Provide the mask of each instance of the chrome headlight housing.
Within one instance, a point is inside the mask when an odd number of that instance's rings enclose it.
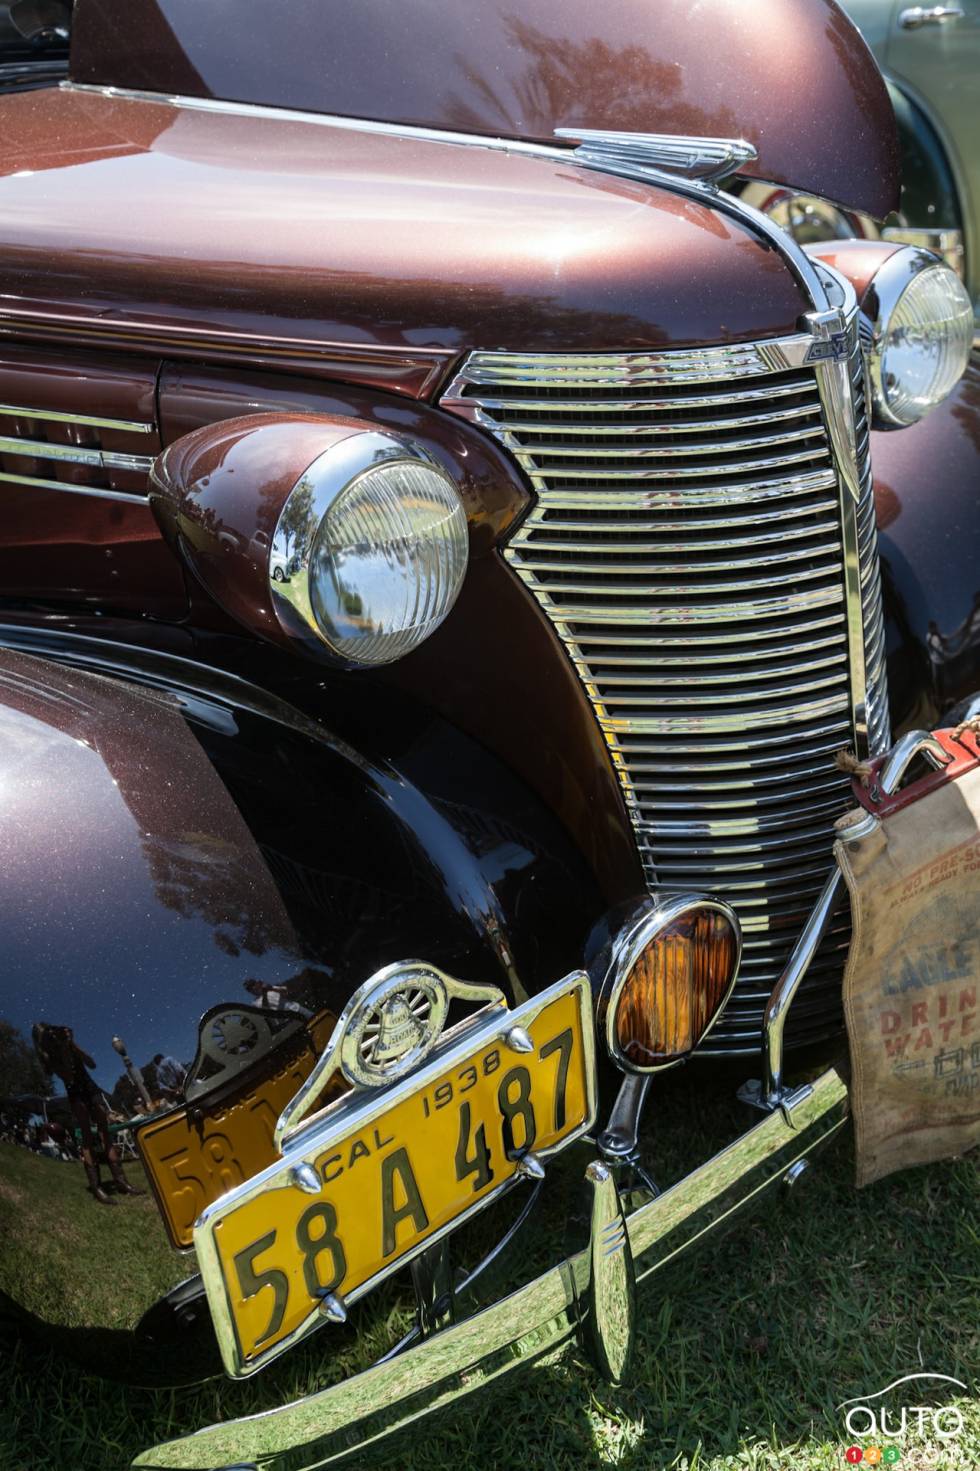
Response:
[[[873,320],[873,334],[869,354],[869,374],[876,421],[883,426],[902,427],[915,423],[947,397],[959,381],[969,362],[974,326],[971,298],[956,272],[928,251],[908,246],[893,254],[877,271],[867,294],[866,308]]]
[[[399,659],[421,644],[446,618],[460,591],[468,560],[468,523],[458,491],[446,473],[422,449],[383,432],[358,432],[331,446],[312,463],[288,493],[276,525],[269,557],[269,586],[276,615],[285,631],[353,666],[378,666]]]

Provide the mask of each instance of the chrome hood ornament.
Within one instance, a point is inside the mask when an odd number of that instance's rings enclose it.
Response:
[[[753,145],[741,139],[730,139],[560,128],[555,130],[556,137],[577,143],[574,153],[575,162],[610,172],[629,169],[632,173],[648,170],[678,174],[707,185],[715,184],[738,170],[743,164],[757,160],[757,152]]]
[[[327,1081],[338,1068],[355,1091],[383,1087],[402,1078],[423,1062],[442,1037],[452,999],[507,1009],[506,997],[496,986],[464,983],[421,961],[401,961],[378,971],[354,993],[338,1020],[329,1041],[307,1080],[283,1111],[274,1130],[275,1146],[281,1150],[315,1105]]]

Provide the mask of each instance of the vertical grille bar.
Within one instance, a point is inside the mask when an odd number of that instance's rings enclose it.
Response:
[[[841,484],[815,371],[806,364],[808,337],[663,354],[532,355],[476,352],[467,361],[443,403],[483,426],[516,457],[537,492],[537,501],[503,553],[553,623],[593,706],[621,783],[649,888],[661,892],[704,890],[728,899],[740,914],[745,940],[740,979],[709,1045],[712,1052],[748,1052],[757,1048],[765,1001],[830,867],[834,820],[849,806],[849,784],[834,766],[835,752],[853,741],[856,720],[867,725],[872,751],[883,750],[888,738],[883,631],[861,356],[851,358],[860,483],[858,506]],[[793,1009],[796,1041],[816,1040],[836,1027],[849,921],[844,915],[828,935]],[[863,619],[865,704],[858,710],[852,686],[848,621]]]

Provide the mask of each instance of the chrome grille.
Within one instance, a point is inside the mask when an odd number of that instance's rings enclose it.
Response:
[[[146,454],[147,436],[154,436],[151,447],[156,447],[156,427],[153,423],[70,413],[0,402],[0,485],[11,484],[41,490],[52,490],[126,501],[146,501],[147,477],[153,456]]]
[[[650,890],[706,890],[730,900],[739,912],[746,941],[739,981],[709,1050],[746,1052],[758,1045],[764,1004],[829,870],[834,819],[849,805],[848,782],[835,767],[834,753],[854,740],[855,715],[866,713],[873,750],[887,741],[883,633],[860,353],[852,359],[862,493],[858,509],[840,486],[814,368],[786,365],[805,356],[764,343],[686,353],[584,356],[472,354],[443,403],[483,426],[515,455],[537,492],[537,501],[504,552],[552,622],[583,682],[617,769]],[[790,1025],[797,1041],[814,1040],[836,1026],[849,923],[845,915],[828,935],[794,1006]],[[856,540],[860,547],[869,709],[856,713],[849,650],[845,561]]]

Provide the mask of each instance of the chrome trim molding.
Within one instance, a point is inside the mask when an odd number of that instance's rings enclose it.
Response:
[[[842,501],[842,518],[847,574],[848,635],[851,661],[860,668],[862,702],[855,707],[855,748],[860,757],[882,755],[891,743],[884,616],[872,469],[870,457],[870,407],[868,399],[866,357],[860,345],[850,364],[857,439],[861,497],[856,505]]]
[[[23,405],[0,403],[0,456],[81,466],[97,470],[116,470],[147,475],[153,462],[152,456],[103,449],[97,445],[87,445],[37,438],[45,423],[93,430],[102,429],[122,433],[156,434],[156,423],[72,413]],[[49,490],[146,506],[147,498],[144,492],[119,490],[93,485],[80,484],[10,469],[0,469],[0,484],[11,484],[38,490]],[[30,429],[23,435],[5,432],[4,418],[22,421]]]
[[[215,1425],[145,1450],[132,1464],[146,1471],[213,1471],[213,1467],[261,1464],[263,1471],[312,1471],[316,1467],[363,1457],[369,1447],[437,1410],[458,1404],[466,1396],[512,1370],[526,1367],[575,1337],[593,1316],[592,1243],[509,1297],[440,1332],[415,1347],[318,1393],[260,1414]],[[797,1169],[837,1135],[847,1120],[847,1089],[838,1074],[831,1069],[795,1095],[793,1102],[761,1119],[753,1128],[668,1190],[624,1218],[637,1283],[649,1279],[715,1232],[735,1222],[743,1211],[764,1204]],[[611,1313],[628,1311],[628,1283],[604,1283],[599,1325],[608,1360],[617,1361],[630,1336],[628,1320],[611,1321]],[[593,1210],[606,1223],[606,1201]]]
[[[146,506],[147,502],[147,495],[136,492],[124,492],[17,474],[0,472],[0,483],[10,483],[37,489],[51,490]]]
[[[208,113],[305,124],[385,136],[417,138],[421,140],[460,146],[482,146],[515,153],[560,156],[567,161],[570,150],[496,136],[397,123],[260,104],[199,97],[176,93],[161,93],[138,89],[99,84],[64,81],[59,85],[63,90]]]
[[[602,168],[613,162],[631,167],[650,167],[681,174],[714,185],[735,172],[745,163],[755,161],[758,155],[754,146],[742,139],[731,139],[561,128],[555,130],[555,137],[578,144],[575,152],[579,161]]]
[[[858,354],[857,309],[852,288],[848,312],[834,310],[824,313],[811,313],[807,318],[821,354],[815,365],[815,374],[824,410],[824,419],[830,438],[836,464],[842,483],[856,503],[861,493],[856,434],[855,410],[851,386],[850,366]]]
[[[806,330],[772,340],[675,351],[581,354],[473,352],[448,387],[440,404],[493,435],[525,471],[537,500],[502,552],[548,617],[583,683],[619,778],[651,893],[708,892],[733,904],[745,936],[741,970],[727,1011],[702,1052],[756,1051],[766,1001],[796,939],[791,920],[812,905],[828,874],[835,820],[849,801],[848,781],[832,764],[836,748],[879,754],[889,742],[884,637],[862,358],[855,295],[848,283],[820,265],[824,295],[833,305],[803,318]],[[847,930],[845,917],[837,922],[796,1019],[809,1037],[833,1030]],[[760,414],[767,415],[747,436],[742,421]]]
[[[148,472],[154,457],[105,450],[67,444],[61,444],[0,435],[0,454],[23,456],[29,458],[48,459],[100,468],[116,468],[140,472]]]
[[[155,433],[156,427],[154,422],[135,421],[88,415],[2,403],[0,403],[0,415],[35,420],[42,420],[98,428],[104,428],[127,433]]]
[[[516,1024],[528,1030],[542,1010],[560,996],[573,993],[578,1003],[583,1043],[587,1117],[554,1146],[536,1149],[532,1166],[499,1182],[454,1218],[342,1297],[345,1310],[419,1255],[447,1237],[464,1222],[525,1178],[541,1178],[540,1159],[549,1157],[592,1128],[597,1110],[596,1062],[591,984],[587,975],[579,970],[557,981],[511,1012],[496,1004],[469,1023],[450,1030],[411,1074],[383,1088],[361,1088],[345,1095],[306,1126],[292,1133],[284,1156],[206,1207],[194,1225],[193,1240],[225,1371],[233,1378],[249,1377],[328,1321],[315,1305],[301,1325],[254,1358],[246,1361],[241,1351],[216,1243],[216,1231],[229,1208],[255,1198],[269,1188],[304,1188],[296,1170],[308,1164],[313,1171],[334,1140],[367,1127],[404,1100],[438,1080],[441,1075],[492,1042],[506,1047],[508,1034]]]
[[[348,374],[355,376],[359,368],[409,370],[423,375],[416,391],[419,397],[429,394],[455,354],[449,349],[403,347],[389,348],[364,343],[339,343],[320,339],[262,335],[215,328],[202,329],[115,317],[109,318],[78,312],[51,312],[38,307],[14,308],[4,302],[0,307],[0,333],[32,340],[88,344],[94,342],[197,359],[204,355],[223,361],[298,366],[334,378]],[[144,425],[108,425],[137,431]]]
[[[732,379],[770,374],[780,370],[802,368],[814,360],[815,338],[811,332],[799,332],[759,342],[726,344],[696,348],[645,352],[603,352],[576,354],[475,351],[468,356],[453,382],[443,391],[442,400],[463,404],[462,391],[471,385],[509,386],[572,390],[586,388],[676,385],[688,382],[698,385],[718,382],[728,386]],[[674,408],[670,402],[661,405],[662,409]],[[722,401],[733,402],[731,393]]]
[[[622,1054],[616,1033],[616,1015],[622,991],[643,952],[664,928],[694,909],[706,909],[724,916],[733,928],[736,944],[735,961],[729,983],[715,1014],[695,1045],[699,1046],[711,1032],[720,1017],[736,983],[742,952],[742,935],[740,923],[733,908],[719,899],[701,894],[682,894],[665,898],[616,935],[612,944],[599,1007],[605,1007],[604,1027],[606,1046],[613,1061],[624,1073],[644,1075],[665,1070],[685,1061],[686,1053],[651,1067],[638,1067]]]

